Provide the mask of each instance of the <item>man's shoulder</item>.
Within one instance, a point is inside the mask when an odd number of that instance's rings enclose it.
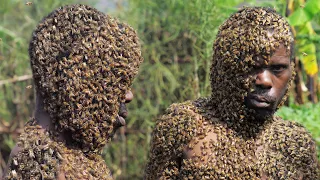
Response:
[[[285,120],[279,117],[276,117],[272,127],[275,128],[279,129],[279,128],[284,130],[291,131],[300,132],[300,133],[302,132],[309,133],[308,131],[303,125],[296,121],[292,120]]]
[[[277,157],[281,158],[286,165],[289,166],[295,167],[297,171],[300,171],[303,175],[303,179],[316,179],[318,168],[318,162],[316,152],[316,144],[308,130],[298,123],[294,121],[283,120],[278,118],[268,130],[269,132],[266,139],[264,139],[268,142],[270,149],[274,151],[281,152],[282,155]]]
[[[278,117],[276,119],[270,128],[271,134],[276,134],[276,137],[280,137],[278,136],[284,137],[285,141],[286,139],[286,144],[290,144],[291,141],[294,145],[299,144],[301,145],[306,143],[310,143],[310,142],[314,143],[314,141],[310,133],[304,126],[297,122],[292,120],[284,120]]]
[[[180,103],[176,103],[172,104],[166,109],[164,114],[159,117],[157,121],[157,124],[162,123],[166,123],[170,124],[171,127],[175,127],[175,125],[179,125],[183,124],[186,126],[196,123],[197,119],[201,116],[200,115],[197,110],[192,101],[187,101]]]
[[[175,144],[180,146],[184,144],[190,140],[194,135],[199,124],[198,124],[197,120],[200,116],[197,110],[192,101],[187,101],[180,103],[175,103],[169,106],[163,115],[158,118],[153,133],[158,137],[159,143],[165,143],[174,145]]]
[[[23,131],[20,135],[17,143],[11,151],[9,159],[16,156],[20,153],[25,149],[32,149],[38,146],[40,142],[38,138],[43,136],[43,131],[42,131],[40,126],[33,124],[32,120],[28,120],[30,121],[27,121],[26,126],[25,126]],[[44,143],[43,141],[42,143]]]
[[[193,114],[197,113],[196,107],[194,106],[193,101],[189,101],[191,100],[180,103],[174,103],[169,106],[166,110],[166,114],[169,114],[170,113],[175,115],[190,114],[190,113]]]
[[[10,156],[6,173],[5,179],[30,179],[32,176],[36,179],[41,177],[43,172],[47,173],[49,177],[54,176],[57,170],[58,165],[61,160],[61,154],[57,150],[54,144],[50,140],[48,133],[43,132],[39,126],[35,125],[27,124],[23,132],[20,136],[17,144],[13,150]]]

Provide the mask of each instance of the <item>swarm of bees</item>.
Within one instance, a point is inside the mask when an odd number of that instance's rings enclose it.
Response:
[[[13,162],[19,167],[11,166],[9,179],[15,175],[19,179],[30,179],[26,174],[30,177],[34,174],[22,173],[33,169],[36,175],[46,179],[56,179],[57,169],[62,169],[67,179],[111,179],[110,173],[101,156],[101,150],[111,137],[114,130],[114,126],[120,103],[125,102],[125,94],[130,88],[133,80],[143,59],[141,55],[139,40],[134,30],[129,26],[95,9],[85,5],[72,5],[59,8],[51,13],[40,22],[33,34],[29,48],[29,52],[36,90],[40,93],[44,101],[44,108],[50,115],[54,126],[47,135],[39,133],[33,124],[26,127],[26,133],[21,135],[20,144],[23,144],[23,150]],[[65,144],[57,144],[57,138],[61,132],[67,132],[71,134],[72,142],[68,142],[68,149]],[[45,149],[32,144],[39,141],[43,144],[49,144],[50,149]],[[24,160],[25,156],[29,157]]]
[[[36,125],[31,119],[28,123],[19,139],[18,146],[22,149],[17,156],[13,157],[9,163],[9,168],[8,173],[5,179],[43,179],[55,179],[57,170],[58,170],[60,161],[57,156],[58,143],[50,139],[48,133],[44,133],[40,131],[41,127]],[[28,173],[21,173],[26,172]]]
[[[18,145],[22,148],[18,155],[14,157],[9,163],[9,171],[5,179],[17,179],[21,180],[28,179],[48,179],[55,180],[59,176],[59,172],[63,172],[66,179],[113,179],[110,172],[101,156],[95,154],[91,155],[86,155],[79,149],[67,148],[64,143],[55,141],[48,132],[41,131],[41,126],[36,125],[35,118],[29,121],[24,130],[25,130],[20,137]]]
[[[269,116],[263,121],[256,120],[256,112],[244,105],[244,97],[252,90],[254,79],[250,75],[258,58],[262,57],[267,65],[276,48],[283,44],[289,53],[293,39],[289,24],[279,15],[275,11],[268,8],[249,7],[241,10],[234,14],[221,25],[213,46],[213,57],[211,69],[211,79],[212,95],[207,98],[202,98],[192,101],[171,105],[163,116],[158,119],[152,138],[149,159],[145,172],[145,179],[242,179],[261,179],[265,178],[274,179],[298,179],[302,173],[304,179],[318,179],[317,162],[313,159],[315,152],[315,145],[309,133],[301,126],[293,122],[285,121],[275,116]],[[201,151],[188,156],[185,151],[186,147],[191,150],[197,148]],[[216,139],[207,139],[210,134],[216,134]],[[278,107],[282,105],[286,98],[284,98]],[[293,75],[288,86],[290,87]]]

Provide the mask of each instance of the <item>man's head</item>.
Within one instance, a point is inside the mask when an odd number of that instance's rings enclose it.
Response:
[[[214,45],[213,62],[211,68],[212,101],[220,102],[217,107],[219,114],[228,118],[245,118],[264,119],[273,115],[278,106],[282,104],[292,77],[293,63],[289,60],[293,58],[293,35],[287,21],[273,10],[268,8],[254,7],[240,10],[234,14],[221,25]]]
[[[120,108],[120,104],[128,100],[125,95],[130,96],[130,88],[134,77],[137,73],[139,66],[142,61],[141,53],[137,35],[131,27],[112,18],[86,5],[74,5],[62,7],[54,11],[42,20],[34,32],[30,43],[29,52],[36,89],[41,95],[44,100],[44,108],[49,114],[53,122],[56,131],[72,133],[72,139],[85,151],[96,151],[105,145],[107,141],[113,133],[116,122],[116,117],[124,111]]]

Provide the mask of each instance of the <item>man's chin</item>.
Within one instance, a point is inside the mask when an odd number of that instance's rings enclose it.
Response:
[[[250,112],[250,114],[254,119],[255,120],[263,121],[268,119],[274,115],[275,111],[273,110],[261,108],[253,108],[255,109],[251,109],[253,110],[251,114]]]
[[[245,104],[248,110],[251,117],[255,120],[264,120],[270,118],[268,117],[272,117],[275,112],[274,106],[274,102],[272,101],[265,101],[260,99],[254,98],[246,98],[245,100]]]

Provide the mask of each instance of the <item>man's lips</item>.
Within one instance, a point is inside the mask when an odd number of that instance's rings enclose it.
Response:
[[[119,115],[117,115],[116,119],[116,123],[119,127],[127,125],[126,124],[125,117],[123,117]]]
[[[267,98],[263,96],[254,94],[250,96],[249,99],[251,105],[258,108],[271,108],[271,104],[272,104],[270,100]]]
[[[265,102],[270,104],[271,101],[267,98],[263,96],[254,94],[253,93],[252,98],[260,102]]]
[[[126,118],[128,114],[125,104],[121,103],[120,106],[119,113],[118,113],[116,118],[115,125],[118,127],[125,126],[126,124],[125,118]]]

